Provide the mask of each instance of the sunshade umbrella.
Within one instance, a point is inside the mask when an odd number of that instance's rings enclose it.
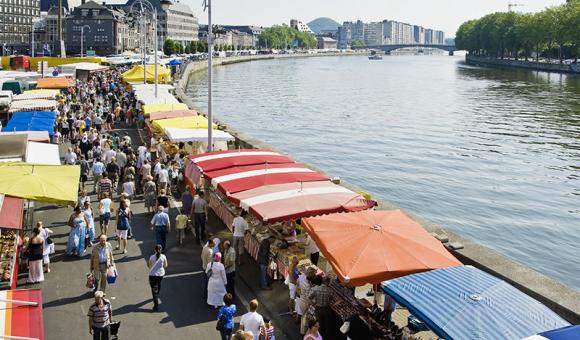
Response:
[[[568,326],[567,322],[544,305],[502,280],[471,266],[463,266],[441,269],[407,276],[382,283],[383,289],[399,303],[408,308],[411,313],[426,323],[429,328],[443,339],[519,339],[548,330]]]
[[[182,62],[176,59],[173,59],[166,64],[168,65],[174,66],[177,65],[181,65],[182,63]]]
[[[301,182],[328,181],[328,177],[322,175],[317,172],[297,163],[289,164],[265,164],[235,167],[204,173],[204,177],[211,181],[212,186],[227,194],[231,194],[256,188],[267,185]]]
[[[368,200],[346,188],[335,184],[329,181],[320,181],[318,182],[290,183],[264,186],[230,195],[227,197],[233,202],[240,205],[244,210],[248,210],[261,221],[265,223],[270,223],[339,212],[356,211],[368,209],[376,205],[376,201]]]
[[[33,165],[18,163],[0,163],[0,194],[16,197],[44,202],[61,204],[66,205],[76,205],[78,196],[78,188],[80,173],[80,167],[77,165],[68,166],[60,165]]]
[[[336,274],[344,281],[353,286],[359,286],[368,283],[377,284],[385,280],[434,269],[463,265],[444,248],[439,241],[432,236],[400,210],[388,211],[362,211],[353,213],[337,214],[304,219],[302,224],[314,240],[333,268]]]
[[[539,333],[539,334],[529,337],[528,337],[523,340],[576,340],[580,339],[580,325],[576,325],[574,326],[569,326],[557,329]]]

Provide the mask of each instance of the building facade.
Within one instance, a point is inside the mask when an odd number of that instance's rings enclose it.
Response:
[[[337,48],[342,49],[347,49],[351,48],[352,40],[352,33],[350,28],[343,26],[342,26],[338,28],[338,37]]]
[[[81,32],[82,30],[83,50],[83,54],[88,50],[93,50],[98,55],[103,56],[113,54],[121,53],[121,41],[120,34],[122,31],[122,23],[123,18],[121,13],[93,1],[89,1],[75,8],[66,18],[66,52],[70,55],[81,54]]]
[[[317,39],[317,45],[318,49],[336,49],[337,47],[337,40],[333,39],[329,37],[322,36],[318,36]]]
[[[264,31],[263,27],[256,26],[232,25],[226,25],[222,26],[225,30],[233,31],[237,31],[241,33],[246,33],[247,37],[244,36],[242,46],[246,46],[257,47],[258,45],[258,38],[260,34]],[[251,40],[251,44],[248,45],[249,40],[245,40],[247,39],[248,35]]]
[[[383,22],[372,22],[364,24],[364,41],[366,45],[383,45]]]
[[[314,32],[309,28],[307,24],[303,23],[303,22],[296,19],[291,19],[290,22],[290,27],[295,29],[299,31],[300,32],[305,32],[314,34]]]
[[[346,22],[339,28],[338,43],[338,48],[346,48],[351,45],[353,40],[361,40],[368,46],[376,45],[425,44],[444,44],[445,40],[444,32],[431,29],[425,29],[424,27],[391,20],[385,20],[378,22],[363,23],[359,20],[355,22]]]
[[[3,54],[29,53],[30,48],[30,42],[33,20],[40,19],[40,0],[0,0],[0,11],[2,14],[0,17],[0,41]]]
[[[185,46],[198,39],[198,33],[199,27],[198,20],[189,6],[181,3],[174,2],[168,9],[166,12],[162,10],[158,9],[159,26],[158,30],[159,46],[163,46],[165,40],[170,39]]]

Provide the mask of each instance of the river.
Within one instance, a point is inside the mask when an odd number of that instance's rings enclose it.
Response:
[[[571,287],[580,288],[580,77],[538,72],[478,68],[465,65],[462,57],[426,56],[387,56],[381,61],[370,61],[363,56],[269,60],[218,67],[214,72],[214,111],[220,120],[289,154],[298,161],[308,163],[360,186],[375,196],[388,201],[491,248]],[[207,110],[207,73],[201,72],[192,76],[188,93],[201,110]]]

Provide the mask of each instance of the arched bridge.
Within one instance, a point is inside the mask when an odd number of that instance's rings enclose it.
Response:
[[[406,48],[433,48],[447,51],[451,57],[457,49],[455,45],[431,44],[390,44],[388,45],[375,45],[356,47],[351,47],[354,49],[370,49],[381,50],[388,54],[392,51],[399,49]]]

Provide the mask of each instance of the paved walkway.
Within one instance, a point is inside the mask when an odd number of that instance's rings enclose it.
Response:
[[[120,339],[161,339],[169,337],[173,339],[220,339],[219,334],[215,329],[216,311],[204,302],[200,254],[201,246],[195,245],[192,235],[188,235],[182,247],[177,246],[174,228],[168,236],[168,248],[167,255],[169,267],[162,284],[160,311],[151,313],[152,301],[148,281],[148,271],[145,260],[153,253],[154,233],[149,228],[150,215],[143,206],[143,198],[139,197],[130,204],[135,216],[132,221],[134,239],[129,240],[127,255],[115,250],[115,258],[119,275],[117,283],[107,288],[107,295],[113,306],[113,319],[121,322]],[[33,286],[24,284],[26,275],[21,275],[18,288],[41,288],[43,292],[45,339],[89,339],[87,310],[93,300],[91,292],[85,288],[85,276],[89,269],[90,247],[82,258],[72,258],[64,255],[69,231],[66,223],[73,209],[49,205],[37,204],[33,221],[42,220],[46,226],[54,231],[53,238],[57,252],[51,256],[51,273],[45,274],[45,282]],[[288,316],[283,315],[287,310],[287,288],[281,283],[274,283],[272,291],[257,291],[257,264],[248,257],[243,257],[245,264],[237,271],[236,284],[238,312],[236,322],[246,310],[247,301],[257,297],[262,304],[258,311],[272,320],[277,330],[276,339],[301,339],[297,327]],[[232,236],[212,213],[207,229],[222,239]],[[140,141],[136,130],[128,130],[134,143]],[[93,210],[97,210],[96,197],[92,194]],[[175,209],[171,209],[171,217],[174,222]],[[116,241],[110,239],[111,245],[116,246]],[[63,145],[62,154],[67,146]],[[89,184],[87,191],[93,188]],[[98,231],[98,219],[95,225]],[[109,231],[110,238],[114,231]]]

